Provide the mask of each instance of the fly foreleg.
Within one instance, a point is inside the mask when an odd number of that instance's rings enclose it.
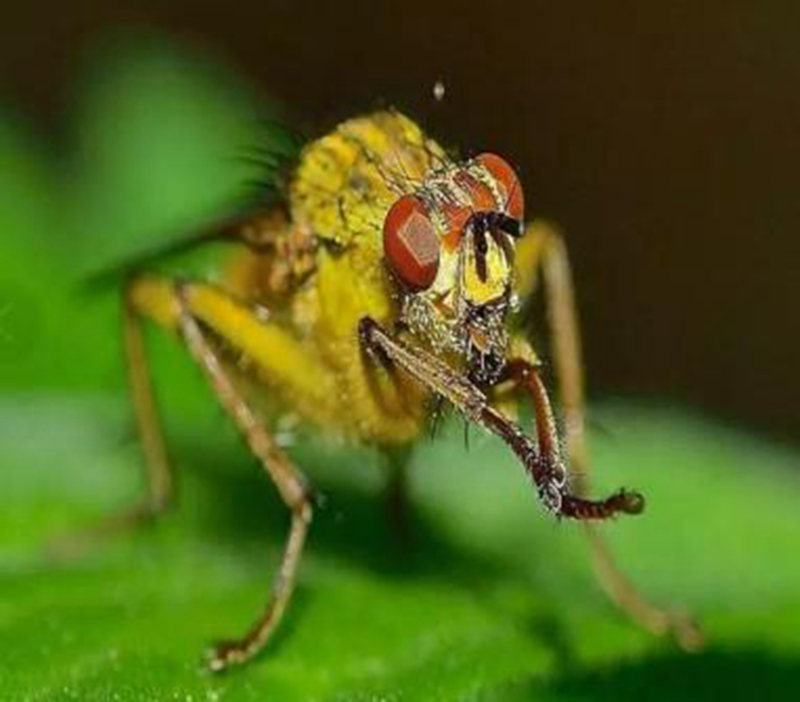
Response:
[[[552,426],[541,434],[539,446],[506,416],[491,405],[486,394],[466,377],[422,349],[413,348],[391,337],[374,319],[362,318],[359,330],[364,348],[381,362],[390,362],[415,378],[432,392],[448,400],[468,419],[482,425],[502,439],[520,459],[536,485],[540,497],[548,508],[559,516],[584,520],[608,518],[619,512],[635,514],[643,509],[643,498],[637,493],[621,491],[604,500],[596,501],[583,499],[569,492],[564,468],[558,456],[552,414],[547,403],[543,416]]]

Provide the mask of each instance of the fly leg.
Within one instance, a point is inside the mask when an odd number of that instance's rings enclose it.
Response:
[[[167,297],[150,296],[141,301],[142,279],[128,275],[123,286],[122,305],[123,340],[129,389],[146,469],[147,494],[140,501],[116,514],[110,515],[97,524],[76,534],[58,539],[51,550],[58,555],[74,555],[102,538],[155,520],[167,510],[174,498],[174,479],[166,451],[157,404],[155,400],[142,331],[142,317],[151,317],[169,327],[173,311]],[[179,248],[191,249],[208,241],[225,240],[241,241],[251,249],[258,250],[270,242],[272,238],[286,226],[282,212],[265,213],[245,226],[237,219],[230,220],[181,243]]]
[[[519,426],[491,404],[486,394],[466,377],[423,349],[412,347],[393,337],[372,318],[364,316],[358,325],[363,348],[380,362],[393,364],[413,377],[431,391],[449,401],[469,420],[480,424],[503,440],[520,460],[532,479],[545,506],[556,515],[581,520],[597,520],[609,518],[618,513],[637,514],[641,512],[644,504],[642,496],[634,492],[620,491],[602,500],[590,500],[570,493],[565,470],[559,461],[555,461],[553,452],[541,451],[534,441],[521,430]]]
[[[387,480],[385,488],[385,501],[387,514],[398,544],[402,546],[408,546],[411,538],[410,507],[408,493],[408,464],[410,453],[409,447],[387,447],[383,452],[387,470]]]
[[[122,302],[123,341],[130,394],[137,428],[141,443],[146,471],[147,494],[137,502],[115,514],[108,515],[98,523],[59,537],[49,546],[48,551],[58,558],[71,558],[79,555],[106,538],[153,521],[165,512],[173,501],[174,481],[164,443],[159,414],[154,396],[142,331],[141,321],[130,296],[131,284],[126,284],[123,291]]]
[[[218,351],[220,341],[225,341],[226,347],[248,359],[258,373],[284,385],[311,404],[319,405],[330,391],[330,378],[316,372],[317,366],[301,346],[280,327],[260,319],[257,314],[224,291],[203,283],[176,283],[156,277],[142,276],[134,280],[131,292],[131,303],[139,313],[181,337],[192,356],[196,360],[222,406],[231,417],[246,440],[250,449],[263,465],[291,513],[291,522],[280,566],[263,613],[241,638],[223,642],[214,647],[209,656],[209,667],[216,672],[251,659],[266,645],[285,612],[293,590],[296,572],[312,514],[310,489],[302,475],[278,446],[240,392]]]
[[[141,323],[130,299],[129,286],[126,285],[123,302],[123,331],[130,392],[147,471],[148,494],[141,504],[133,507],[128,513],[129,517],[128,521],[137,521],[158,516],[168,508],[173,496],[174,482],[165,448],[157,406],[155,401],[142,332]]]
[[[192,312],[191,286],[178,286],[177,297],[180,308],[178,328],[192,356],[198,363],[222,406],[233,419],[253,452],[273,480],[281,497],[291,512],[291,524],[282,560],[264,612],[241,638],[222,642],[215,646],[209,655],[209,666],[212,671],[219,672],[233,664],[241,664],[253,658],[265,646],[284,614],[293,590],[296,572],[306,536],[312,517],[312,506],[306,481],[276,444],[264,426],[237,390],[203,329]]]
[[[584,417],[585,397],[579,328],[569,260],[563,239],[557,232],[540,224],[534,224],[527,229],[528,250],[536,252],[526,263],[529,277],[538,263],[542,270],[551,335],[552,355],[560,392],[568,456],[576,492],[582,494],[586,493],[589,466]],[[641,626],[658,635],[672,631],[680,645],[687,650],[696,650],[703,645],[702,634],[687,616],[667,611],[652,604],[643,597],[632,582],[617,566],[596,523],[586,521],[585,528],[598,580],[609,598]],[[528,376],[529,389],[536,402],[543,390],[534,369]],[[545,428],[554,426],[549,418],[542,424]],[[537,402],[537,420],[540,412]],[[518,365],[517,373],[524,369]]]

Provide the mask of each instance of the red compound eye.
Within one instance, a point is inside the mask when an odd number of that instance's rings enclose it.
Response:
[[[391,267],[403,283],[412,289],[417,291],[426,289],[434,282],[439,265],[439,238],[423,204],[418,198],[412,195],[406,195],[397,200],[390,209],[384,221],[383,234],[384,253]]]
[[[486,168],[502,187],[504,202],[506,214],[513,218],[521,221],[523,217],[524,205],[524,199],[521,185],[517,176],[508,163],[498,155],[490,153],[484,153],[477,156],[476,161]]]

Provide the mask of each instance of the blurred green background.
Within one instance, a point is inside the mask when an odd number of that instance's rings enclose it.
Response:
[[[800,586],[797,452],[793,447],[797,317],[786,310],[797,296],[794,186],[796,92],[787,89],[800,64],[785,21],[792,8],[686,4],[493,7],[454,13],[442,7],[280,4],[215,9],[199,4],[146,4],[82,5],[58,18],[34,3],[13,9],[0,52],[0,406],[0,690],[3,699],[154,700],[591,699],[792,698],[800,685]],[[606,526],[620,559],[652,597],[693,609],[706,626],[710,647],[691,657],[634,629],[607,603],[593,580],[578,529],[544,516],[524,475],[501,447],[475,431],[467,453],[457,424],[414,454],[412,544],[396,544],[381,504],[383,480],[372,452],[328,445],[309,434],[292,451],[329,500],[316,517],[295,600],[272,650],[247,670],[214,679],[199,670],[200,651],[214,638],[239,633],[262,604],[281,546],[287,515],[173,340],[151,335],[172,453],[181,477],[181,503],[157,528],[117,541],[72,563],[54,564],[40,555],[48,538],[124,505],[141,489],[141,466],[124,391],[115,290],[86,294],[84,276],[189,228],[236,200],[256,173],[241,157],[253,146],[287,149],[287,136],[265,125],[273,118],[312,136],[344,116],[389,102],[407,110],[449,146],[506,153],[520,167],[533,210],[564,223],[575,262],[591,379],[597,490],[634,485],[649,497],[647,514]],[[176,265],[177,269],[212,274],[208,256]],[[437,78],[447,87],[441,104],[430,93]],[[791,439],[780,446],[750,432]]]

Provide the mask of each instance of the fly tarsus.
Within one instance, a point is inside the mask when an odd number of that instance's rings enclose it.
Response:
[[[534,405],[538,443],[535,449],[530,447],[531,440],[519,432],[506,440],[522,460],[538,488],[539,496],[548,508],[558,516],[582,520],[603,520],[619,514],[639,514],[644,510],[645,498],[638,492],[621,490],[602,500],[590,500],[571,493],[566,466],[562,459],[554,414],[537,366],[521,357],[508,360],[507,369],[508,376],[527,392]]]
[[[620,513],[634,515],[642,513],[645,507],[645,498],[641,493],[622,489],[604,499],[592,500],[580,497],[571,493],[565,469],[560,463],[548,460],[546,455],[540,452],[529,437],[520,431],[511,422],[506,422],[507,427],[499,427],[495,421],[493,425],[500,429],[499,434],[510,446],[521,460],[537,489],[539,497],[544,504],[555,516],[583,521],[609,519]]]
[[[588,500],[570,495],[562,496],[560,516],[582,520],[603,520],[614,516],[619,513],[635,515],[642,513],[645,507],[645,499],[640,493],[633,491],[627,491],[623,489],[603,500],[596,501]]]

